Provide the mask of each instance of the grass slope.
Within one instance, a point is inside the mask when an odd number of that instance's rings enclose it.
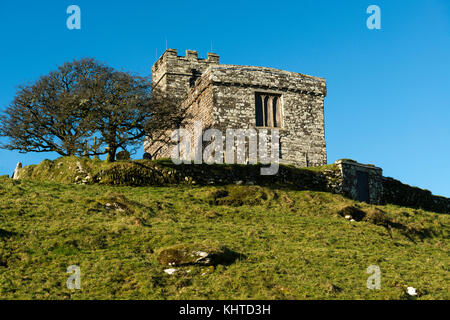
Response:
[[[22,180],[16,181],[3,177],[0,181],[0,298],[5,299],[407,299],[406,286],[418,288],[418,299],[449,299],[449,253],[448,248],[449,216],[394,206],[375,206],[355,202],[338,195],[320,192],[279,190],[256,186],[203,187],[186,185],[159,187],[116,187],[104,185],[80,185]],[[213,267],[191,265],[180,267],[173,276],[163,272],[167,267],[158,262],[158,253],[170,246],[196,243],[217,243],[239,254],[239,258],[230,264]],[[381,290],[370,290],[366,287],[367,267],[373,264],[381,267]],[[67,268],[70,264],[81,267],[81,290],[70,290],[66,288]],[[351,222],[340,215],[352,210],[366,214],[364,220]]]

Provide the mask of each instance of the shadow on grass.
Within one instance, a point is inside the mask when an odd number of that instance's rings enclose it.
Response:
[[[7,239],[12,237],[18,234],[15,232],[11,232],[0,228],[0,239]]]
[[[395,229],[399,231],[406,237],[411,241],[415,243],[414,237],[417,237],[421,240],[435,236],[434,230],[430,228],[420,228],[412,225],[406,224],[401,223],[393,220],[387,216],[385,212],[377,208],[371,208],[367,211],[363,211],[363,210],[354,206],[347,206],[340,210],[338,214],[347,219],[352,219],[359,222],[360,221],[368,222],[386,228],[391,238],[393,238],[390,230]]]

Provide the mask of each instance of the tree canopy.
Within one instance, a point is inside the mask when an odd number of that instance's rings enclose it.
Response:
[[[118,71],[93,59],[88,58],[66,63],[29,85],[19,87],[14,99],[0,117],[0,136],[8,138],[8,142],[0,147],[21,152],[56,152],[63,156],[77,155],[92,156],[107,154],[107,159],[113,162],[119,149],[134,151],[144,138],[149,135],[156,139],[167,129],[176,125],[182,116],[179,107],[167,99],[152,99],[150,80],[124,71]]]

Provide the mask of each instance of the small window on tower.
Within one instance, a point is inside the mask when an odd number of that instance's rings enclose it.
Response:
[[[193,69],[191,71],[192,74],[189,80],[189,84],[191,88],[192,87],[194,86],[197,79],[201,77],[201,72],[199,70]]]
[[[260,93],[255,93],[255,105],[256,127],[281,127],[282,123],[281,114],[281,96],[272,94]]]

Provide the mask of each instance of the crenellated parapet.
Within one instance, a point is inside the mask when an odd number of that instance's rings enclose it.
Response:
[[[214,53],[208,53],[206,59],[199,58],[197,51],[191,50],[186,50],[185,56],[178,56],[176,49],[167,49],[159,59],[155,63],[152,68],[152,79],[153,89],[155,93],[168,94],[175,98],[184,99],[189,89],[194,86],[196,80],[200,78],[204,72],[209,66],[219,64],[219,56]]]

